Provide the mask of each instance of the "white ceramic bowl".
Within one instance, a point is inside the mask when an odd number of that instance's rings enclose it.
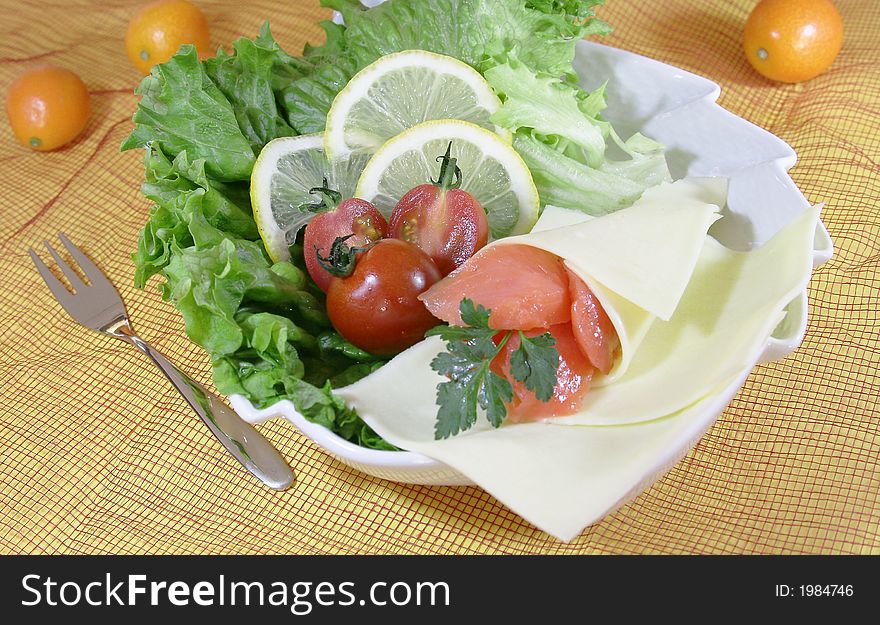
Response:
[[[730,181],[728,202],[723,217],[710,232],[729,248],[745,249],[762,244],[809,204],[787,173],[797,160],[790,146],[769,133],[721,108],[716,102],[721,90],[717,84],[688,72],[645,57],[585,40],[578,44],[575,65],[585,87],[594,88],[607,80],[608,106],[604,114],[624,138],[638,131],[665,144],[673,178],[688,176],[727,176]],[[367,450],[345,441],[322,426],[306,421],[288,400],[258,411],[242,396],[230,396],[232,407],[246,420],[253,424],[274,418],[285,418],[313,441],[343,463],[373,476],[404,483],[435,485],[470,485],[467,478],[444,464],[416,453]],[[676,464],[712,425],[745,381],[745,376],[717,394],[704,411],[652,467],[632,490],[617,502],[616,508],[640,493]],[[767,343],[761,363],[785,357],[801,344],[807,324],[807,295],[806,290],[788,306],[789,314]],[[817,230],[814,248],[814,267],[828,260],[833,252],[832,241],[821,222]]]

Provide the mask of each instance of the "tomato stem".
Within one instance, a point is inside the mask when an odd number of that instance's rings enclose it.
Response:
[[[461,187],[462,181],[462,171],[457,165],[457,159],[451,156],[452,141],[450,141],[445,154],[436,158],[436,162],[441,162],[441,167],[439,176],[437,181],[431,180],[432,184],[437,186],[444,190],[457,189]]]
[[[309,193],[313,195],[320,195],[321,201],[311,203],[305,202],[298,207],[301,212],[307,212],[318,213],[330,211],[336,209],[342,200],[342,194],[339,192],[328,187],[328,180],[325,176],[323,179],[323,186],[310,189]]]
[[[344,278],[349,276],[353,273],[356,263],[357,254],[367,251],[374,244],[372,243],[363,247],[350,247],[346,245],[346,241],[356,235],[350,234],[343,237],[336,237],[331,247],[330,253],[326,257],[322,257],[319,249],[315,245],[315,253],[320,266],[333,276]]]

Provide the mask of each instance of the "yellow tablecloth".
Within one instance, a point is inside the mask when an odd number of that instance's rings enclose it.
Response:
[[[130,255],[149,206],[138,190],[142,177],[141,154],[117,150],[130,128],[139,76],[127,60],[122,42],[126,24],[139,2],[60,2],[45,6],[1,0],[0,86],[4,91],[18,73],[39,63],[51,62],[78,71],[91,90],[93,113],[85,134],[74,146],[40,155],[16,144],[7,123],[0,124],[0,275],[0,552],[20,553],[880,553],[880,378],[880,205],[880,4],[863,0],[838,0],[845,24],[845,47],[831,71],[806,84],[781,87],[756,76],[739,48],[742,25],[754,1],[746,0],[670,0],[661,4],[613,0],[600,12],[616,29],[604,42],[686,68],[722,84],[721,104],[790,142],[800,157],[791,174],[810,201],[828,203],[822,217],[837,245],[834,259],[816,272],[810,286],[810,323],[804,346],[786,360],[758,368],[720,420],[681,463],[640,497],[569,544],[560,543],[526,523],[479,489],[413,487],[372,479],[335,462],[283,421],[262,427],[298,472],[298,486],[284,493],[270,492],[244,473],[149,362],[128,347],[79,328],[53,301],[31,264],[25,250],[62,229],[105,269],[120,289],[138,331],[203,383],[211,382],[207,356],[185,338],[180,317],[153,289],[135,290]],[[305,42],[321,40],[317,22],[330,16],[312,0],[237,2],[199,0],[210,22],[213,42],[224,45],[241,35],[254,36],[267,17],[280,44],[295,54]]]

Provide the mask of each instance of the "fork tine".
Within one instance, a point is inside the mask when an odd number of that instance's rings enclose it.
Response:
[[[50,244],[48,241],[44,240],[44,245],[54,259],[56,263],[60,268],[71,284],[74,290],[78,293],[85,288],[85,285],[78,275],[64,260]]]
[[[72,300],[73,296],[67,289],[60,280],[58,280],[36,253],[33,248],[29,248],[29,253],[36,268],[42,277],[50,291],[63,306],[67,307]]]
[[[77,262],[85,275],[89,280],[93,286],[100,284],[103,286],[115,289],[102,271],[76,246],[71,242],[63,232],[59,232],[58,236],[71,255]]]

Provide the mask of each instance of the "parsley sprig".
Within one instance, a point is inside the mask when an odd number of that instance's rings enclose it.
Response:
[[[522,331],[513,330],[502,333],[496,343],[495,338],[500,332],[489,325],[490,310],[466,298],[459,303],[463,326],[440,326],[429,331],[426,336],[440,336],[447,344],[447,351],[440,353],[431,363],[431,368],[450,380],[437,385],[437,403],[439,407],[435,429],[435,440],[444,439],[469,429],[477,422],[477,405],[484,410],[488,420],[493,427],[499,428],[507,414],[506,404],[513,400],[513,388],[509,381],[491,370],[490,364],[516,332],[521,343],[510,357],[510,374],[541,401],[549,401],[553,396],[560,359],[553,336],[549,332],[532,338],[526,337]]]

